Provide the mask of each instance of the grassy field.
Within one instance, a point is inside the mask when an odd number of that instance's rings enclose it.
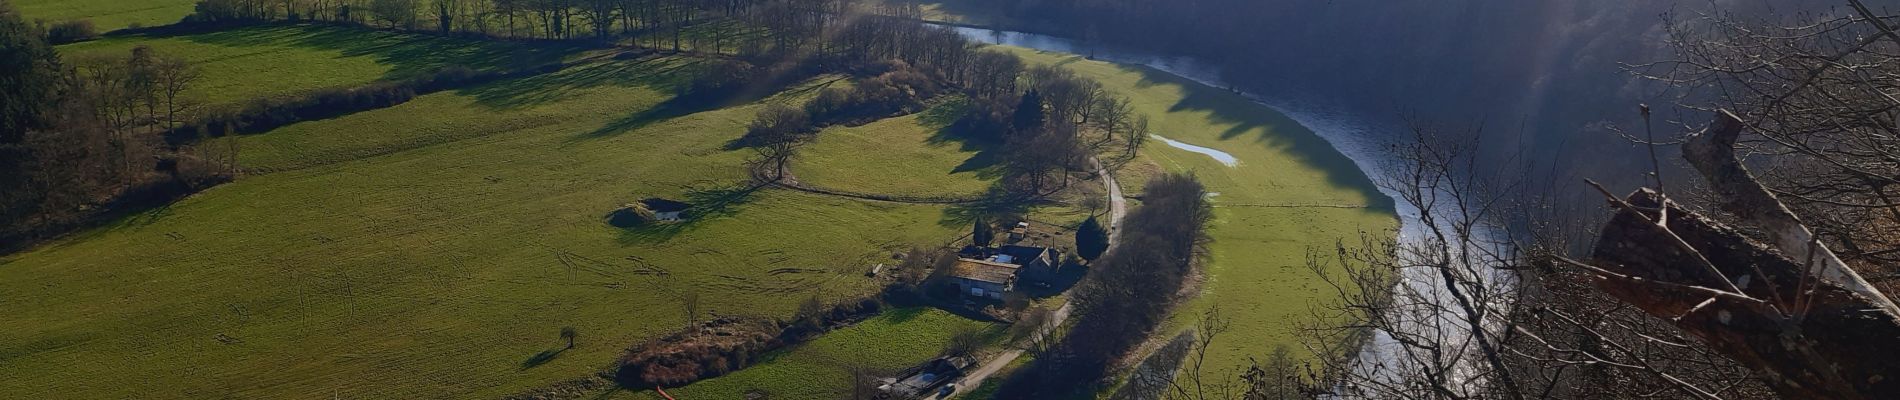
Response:
[[[126,57],[135,45],[148,45],[162,55],[182,57],[200,68],[203,76],[186,95],[212,105],[226,105],[259,98],[288,96],[319,88],[356,86],[379,80],[404,79],[450,65],[461,65],[477,69],[494,69],[532,66],[557,60],[579,49],[572,47],[538,47],[520,44],[471,40],[353,28],[310,25],[268,25],[197,34],[166,36],[138,35],[113,37],[57,47],[67,59],[95,56]]]
[[[746,153],[724,148],[742,133],[757,103],[701,112],[666,107],[672,74],[694,68],[691,59],[656,58],[575,67],[556,75],[430,95],[398,107],[308,123],[241,139],[245,161],[281,171],[246,177],[176,203],[34,250],[0,258],[0,327],[0,392],[5,398],[490,398],[591,373],[607,364],[627,345],[683,325],[682,296],[699,291],[705,312],[789,316],[799,300],[815,293],[838,297],[873,290],[862,269],[894,249],[955,238],[965,227],[945,224],[943,207],[860,202],[776,190],[736,191]],[[709,208],[708,216],[663,228],[619,229],[604,224],[603,215],[624,203],[651,196],[690,200]],[[563,352],[556,332],[564,325],[580,329],[580,346]],[[921,354],[922,343],[894,353]],[[809,94],[815,83],[785,95]],[[850,347],[861,341],[844,338],[836,346]]]
[[[174,23],[191,13],[197,0],[9,0],[29,21],[39,19],[54,22],[83,19],[90,20],[101,33],[130,26],[134,24],[145,26],[156,26]]]
[[[834,126],[820,133],[815,140],[802,149],[791,171],[801,182],[831,188],[867,193],[925,196],[964,196],[978,194],[989,188],[994,180],[992,162],[979,149],[940,132],[960,110],[960,101],[952,100],[919,114],[887,119],[856,127]]]
[[[1218,195],[1212,198],[1217,218],[1209,232],[1213,239],[1202,295],[1177,312],[1174,323],[1157,337],[1168,337],[1199,318],[1205,310],[1217,307],[1234,325],[1209,352],[1210,366],[1243,366],[1248,357],[1266,357],[1274,346],[1285,345],[1304,356],[1291,332],[1297,323],[1309,320],[1311,307],[1332,300],[1327,289],[1304,265],[1308,249],[1329,249],[1338,241],[1356,241],[1361,233],[1388,234],[1398,223],[1388,199],[1378,194],[1373,183],[1346,158],[1312,132],[1275,111],[1234,94],[1145,67],[1086,60],[1079,56],[1005,47],[1034,64],[1060,65],[1103,83],[1110,90],[1130,98],[1138,113],[1152,117],[1152,132],[1183,142],[1227,152],[1240,160],[1238,167],[1229,167],[1208,156],[1171,147],[1154,139],[1143,148],[1144,158],[1165,170],[1193,173]],[[1139,193],[1139,177],[1153,171],[1125,171],[1121,180],[1130,195]]]

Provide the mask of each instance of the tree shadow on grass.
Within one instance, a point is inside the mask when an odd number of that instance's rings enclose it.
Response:
[[[999,179],[1003,172],[999,165],[1002,145],[999,141],[987,138],[968,128],[957,124],[970,105],[968,99],[954,99],[931,107],[919,114],[918,123],[934,131],[926,143],[933,146],[956,145],[959,151],[973,154],[951,170],[950,174],[974,172],[976,177],[987,180]]]
[[[619,239],[620,244],[654,243],[664,242],[676,236],[696,228],[708,221],[733,216],[739,212],[739,208],[755,199],[755,194],[766,186],[747,182],[735,184],[709,184],[699,188],[689,189],[685,194],[685,202],[692,205],[684,213],[685,217],[682,221],[668,222],[654,222],[627,228],[621,228]]]
[[[938,224],[945,227],[970,227],[978,218],[993,222],[1026,216],[1037,207],[1051,204],[1044,200],[1028,199],[1008,194],[999,184],[991,188],[982,199],[974,202],[954,205],[945,208]]]
[[[786,82],[764,82],[728,92],[695,92],[690,89],[690,84],[681,83],[674,88],[676,95],[659,104],[610,122],[593,131],[578,136],[568,141],[606,138],[643,128],[652,124],[684,116],[746,104],[781,96],[795,96],[817,90],[827,86],[836,79],[802,87],[792,87],[803,79],[791,79]],[[745,148],[728,142],[726,149],[731,150]]]
[[[558,71],[493,84],[476,86],[459,90],[459,94],[475,97],[477,104],[496,109],[515,109],[536,106],[565,100],[579,95],[582,90],[600,87],[646,87],[660,92],[678,91],[702,71],[705,60],[693,58],[667,56],[654,53],[623,53],[615,61],[595,62],[577,65]],[[627,107],[646,107],[652,103],[633,101],[628,103]]]
[[[540,366],[557,358],[567,350],[566,347],[553,349],[545,350],[530,357],[522,362],[520,366],[520,370],[525,370]]]
[[[1080,282],[1087,274],[1090,268],[1086,265],[1065,263],[1056,272],[1041,268],[1025,269],[1021,278],[1024,282],[1018,282],[1017,289],[1034,298],[1049,298],[1066,292]]]
[[[883,317],[894,323],[901,323],[909,321],[922,315],[928,308],[919,306],[917,307],[909,307],[897,308],[886,312]]]
[[[1331,143],[1294,119],[1237,93],[1201,84],[1187,78],[1148,67],[1117,64],[1120,71],[1141,75],[1136,87],[1175,86],[1182,94],[1182,98],[1168,108],[1167,112],[1205,112],[1210,125],[1225,126],[1217,136],[1223,141],[1249,137],[1255,145],[1273,149],[1301,163],[1314,166],[1323,171],[1328,183],[1335,187],[1352,190],[1366,199],[1372,208],[1384,211],[1394,210],[1391,199],[1378,191],[1377,186],[1368,175],[1371,171],[1363,171]]]
[[[299,24],[283,23],[210,32],[178,35],[180,39],[198,43],[235,47],[287,46],[339,52],[345,57],[371,57],[378,63],[392,67],[381,79],[392,80],[408,78],[450,65],[459,65],[478,70],[499,70],[531,67],[556,61],[593,46],[583,43],[559,41],[529,42],[509,42],[465,39],[431,35],[393,32],[366,28],[315,24]]]

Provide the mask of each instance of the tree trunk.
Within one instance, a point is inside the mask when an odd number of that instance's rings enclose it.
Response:
[[[1596,277],[1590,282],[1612,296],[1672,323],[1726,356],[1761,372],[1766,383],[1784,397],[1811,399],[1900,399],[1900,332],[1895,315],[1883,312],[1872,300],[1833,281],[1810,278],[1804,265],[1719,223],[1665,201],[1658,193],[1645,189],[1629,196],[1625,207],[1606,225],[1592,256]],[[1742,290],[1739,294],[1726,289],[1732,285]],[[1722,276],[1710,273],[1710,266]]]
[[[1796,260],[1816,259],[1822,263],[1819,277],[1869,299],[1874,306],[1891,315],[1900,315],[1900,308],[1848,267],[1823,243],[1819,242],[1808,228],[1765,187],[1761,185],[1734,155],[1734,147],[1744,123],[1734,114],[1724,110],[1717,113],[1717,119],[1703,132],[1692,135],[1682,148],[1684,158],[1694,166],[1720,195],[1723,210],[1734,214],[1746,222],[1768,232],[1772,236],[1776,248]]]

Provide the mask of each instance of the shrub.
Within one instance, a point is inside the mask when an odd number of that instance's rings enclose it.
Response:
[[[949,131],[964,138],[990,142],[1002,142],[1011,130],[1011,119],[1017,100],[1012,96],[1005,95],[985,99],[973,98],[963,114],[950,124]]]
[[[864,123],[891,116],[922,111],[924,100],[933,97],[941,91],[941,85],[927,76],[902,64],[893,64],[892,70],[861,82],[850,89],[828,88],[804,106],[814,124],[821,126],[838,124],[853,125]]]
[[[1082,258],[1091,261],[1098,259],[1109,248],[1109,235],[1096,217],[1090,217],[1076,231],[1075,241],[1077,254]]]
[[[842,302],[828,307],[815,296],[801,303],[797,319],[789,322],[752,319],[722,318],[695,325],[676,333],[631,347],[613,370],[615,380],[626,388],[643,389],[659,386],[678,387],[699,380],[720,376],[744,368],[761,359],[760,355],[812,338],[832,328],[868,318],[882,311],[882,303],[872,298]]]
[[[692,81],[689,91],[694,92],[720,92],[735,91],[749,83],[758,71],[757,67],[752,64],[742,61],[723,60],[713,63],[707,70]]]
[[[642,203],[637,202],[629,204],[610,213],[608,219],[609,224],[616,227],[626,228],[640,226],[656,219],[656,214],[650,209]]]
[[[200,0],[194,6],[194,13],[186,17],[182,22],[191,23],[212,23],[257,20],[267,19],[270,7],[262,7],[254,0]]]
[[[54,24],[46,30],[46,41],[50,44],[56,45],[90,40],[98,38],[98,34],[92,21],[82,19],[60,22]]]

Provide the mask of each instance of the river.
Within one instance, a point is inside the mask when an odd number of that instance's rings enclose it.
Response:
[[[1394,132],[1404,132],[1402,128],[1354,111],[1296,94],[1277,96],[1230,89],[1250,100],[1280,112],[1309,129],[1330,144],[1376,182],[1394,172],[1385,168],[1396,165],[1382,149]],[[1089,56],[1093,59],[1119,63],[1143,65],[1213,87],[1230,88],[1221,78],[1218,70],[1193,58],[1093,45],[1058,36],[961,26],[943,25],[954,29],[970,40],[986,43]],[[1394,378],[1389,372],[1381,372],[1377,366],[1401,362],[1397,344],[1385,332],[1377,332],[1359,353],[1355,366],[1363,376]],[[1398,236],[1399,246],[1416,247],[1427,245],[1431,236],[1422,223],[1418,208],[1402,200],[1397,192],[1382,186],[1380,192],[1393,200],[1400,222]],[[1398,284],[1422,293],[1442,294],[1443,290],[1433,268],[1404,268]],[[1512,280],[1493,272],[1492,282],[1508,286]],[[1439,328],[1435,335],[1467,336],[1462,332],[1446,332]],[[1456,320],[1455,316],[1442,314],[1435,317]],[[1182,147],[1170,140],[1170,145]]]

